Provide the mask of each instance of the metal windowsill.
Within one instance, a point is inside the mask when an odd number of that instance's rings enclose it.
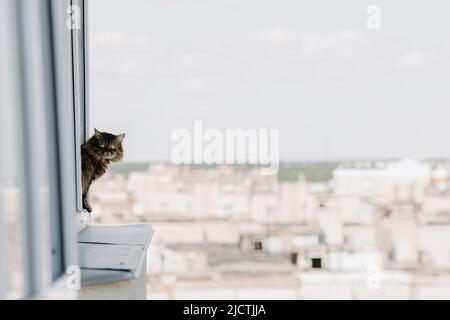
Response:
[[[112,226],[88,226],[79,232],[77,244],[78,248],[81,273],[81,286],[88,286],[98,284],[106,284],[119,281],[135,279],[139,276],[145,264],[146,253],[153,234],[153,230],[150,224],[140,224],[138,225]]]

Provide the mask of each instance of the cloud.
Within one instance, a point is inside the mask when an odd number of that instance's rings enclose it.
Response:
[[[356,47],[367,44],[369,42],[359,34],[355,32],[344,31],[336,33],[325,35],[318,36],[314,36],[306,35],[302,37],[303,43],[303,48],[305,53],[315,53],[322,52],[335,51],[343,53],[352,53]]]
[[[325,55],[329,54],[334,56],[343,57],[353,56],[356,50],[361,47],[368,45],[369,41],[360,34],[352,31],[345,31],[322,34],[308,34],[297,31],[284,28],[274,28],[259,33],[259,34],[251,40],[258,42],[276,49],[284,50],[286,52],[293,52],[298,55],[306,56]]]
[[[398,58],[396,62],[396,66],[400,69],[416,69],[421,68],[423,67],[433,59],[435,58],[435,54],[434,54],[430,52],[412,51],[402,55]]]
[[[151,44],[150,38],[146,35],[140,34],[132,34],[120,32],[100,32],[96,33],[91,42],[94,48],[103,48],[101,49],[110,48],[128,48],[139,49],[149,48]]]
[[[260,34],[260,39],[270,45],[274,45],[277,46],[283,44],[287,44],[291,43],[291,44],[298,40],[296,34],[287,31],[280,28],[276,28],[269,30],[265,31]]]

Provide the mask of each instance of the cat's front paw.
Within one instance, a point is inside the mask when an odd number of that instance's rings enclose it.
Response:
[[[87,210],[90,214],[92,212],[92,208],[88,202],[86,198],[83,202],[83,209]]]

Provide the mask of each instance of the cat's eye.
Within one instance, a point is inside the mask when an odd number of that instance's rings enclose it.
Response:
[[[103,148],[105,147],[105,144],[100,144],[100,147]]]

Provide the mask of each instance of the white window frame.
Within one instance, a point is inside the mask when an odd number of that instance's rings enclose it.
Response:
[[[73,1],[69,0],[6,0],[0,4],[0,10],[7,10],[12,16],[11,23],[7,26],[14,35],[10,50],[17,52],[13,56],[17,57],[17,68],[4,78],[18,79],[13,85],[18,91],[16,100],[20,115],[20,127],[24,129],[19,138],[23,151],[23,192],[22,202],[23,208],[20,220],[23,238],[21,249],[24,267],[24,298],[45,297],[47,291],[63,279],[67,268],[72,265],[77,265],[77,189],[80,179],[77,169],[81,164],[77,155],[81,139],[85,139],[86,116],[83,120],[82,131],[76,124],[76,108],[81,106],[86,111],[86,90],[80,87],[85,85],[84,61],[82,64],[83,72],[81,77],[77,63],[77,74],[71,67],[73,60],[73,49],[79,46],[72,43],[72,31],[67,26],[67,10]],[[50,204],[43,206],[42,193],[42,180],[48,190]],[[7,266],[0,260],[0,270],[7,273]],[[42,214],[42,207],[48,208],[48,216]],[[5,293],[5,288],[0,288],[0,299]],[[41,130],[39,138],[35,136],[36,130]],[[74,74],[79,83],[74,87]],[[2,237],[1,246],[8,246]],[[42,178],[42,167],[47,174]],[[42,150],[37,145],[46,146]],[[0,227],[4,227],[0,218]]]
[[[87,140],[88,136],[88,82],[88,61],[87,57],[88,52],[87,39],[88,34],[87,23],[87,0],[68,0],[68,5],[72,9],[68,9],[67,14],[73,14],[80,15],[75,18],[79,28],[71,28],[71,59],[72,85],[73,105],[75,126],[74,137],[76,148],[75,160],[76,166],[75,174],[76,176],[76,188],[77,210],[78,214],[83,212],[82,199],[82,182],[81,177],[82,173],[81,166],[81,144]],[[83,227],[82,215],[80,215],[80,227]]]
[[[70,42],[70,35],[71,31],[67,26],[67,9],[70,4],[70,0],[48,0],[51,6],[52,31],[54,39],[54,47],[55,75],[57,103],[56,121],[58,125],[57,135],[59,138],[58,144],[59,150],[60,171],[61,209],[63,217],[61,226],[63,230],[62,236],[62,240],[65,245],[64,259],[66,268],[77,263],[78,259],[78,253],[76,248],[77,232],[77,221],[74,217],[77,210],[76,187],[77,189],[76,151],[79,146],[73,138],[76,129],[74,120],[75,116],[71,111],[74,110],[73,101],[73,91],[71,82],[73,70],[70,68],[71,62],[71,58],[72,46]]]

